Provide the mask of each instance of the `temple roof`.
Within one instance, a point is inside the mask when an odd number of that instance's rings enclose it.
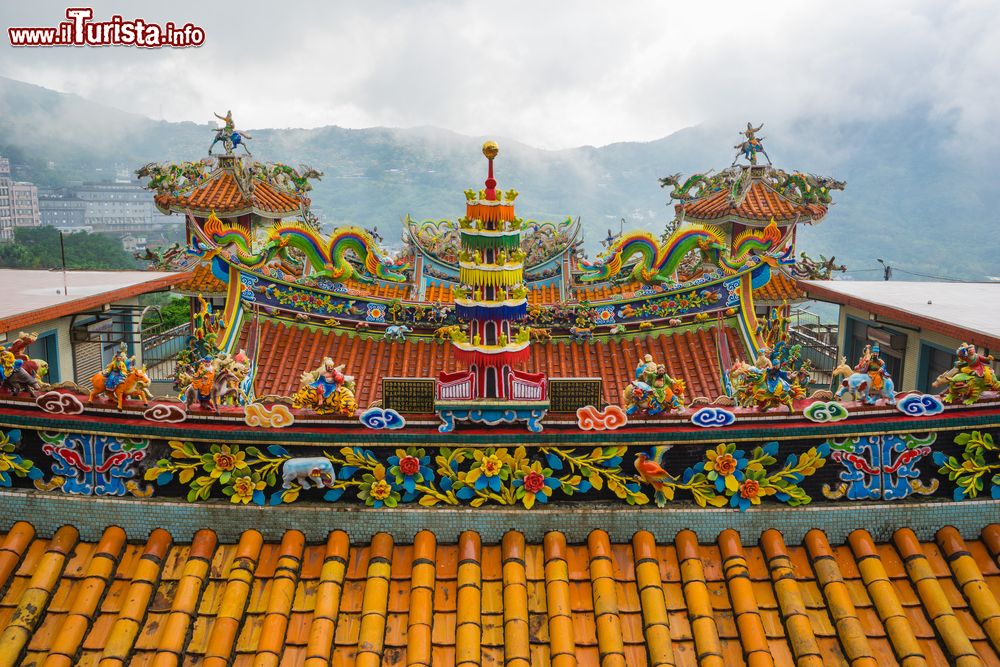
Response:
[[[779,302],[797,300],[805,298],[805,293],[796,280],[779,271],[772,271],[770,279],[766,284],[753,290],[754,302]]]
[[[737,532],[725,529],[712,543],[700,544],[690,530],[663,541],[642,530],[629,542],[613,543],[604,531],[593,531],[585,544],[568,544],[562,532],[549,532],[542,543],[532,543],[513,530],[499,543],[481,544],[477,533],[463,532],[454,543],[423,530],[407,545],[381,532],[367,542],[352,545],[344,532],[332,531],[324,544],[306,544],[302,533],[290,529],[280,542],[265,542],[259,532],[250,529],[235,543],[220,543],[212,530],[199,530],[190,545],[174,543],[169,532],[156,528],[146,538],[109,527],[98,542],[81,541],[74,526],[64,526],[50,539],[37,538],[29,522],[17,522],[0,544],[0,626],[5,640],[0,657],[6,663],[41,664],[47,656],[65,665],[150,665],[156,657],[174,664],[265,665],[556,665],[558,655],[579,666],[742,665],[755,656],[765,664],[896,664],[900,656],[923,657],[912,664],[999,665],[995,613],[1000,582],[1000,524],[985,525],[978,539],[963,539],[954,528],[941,529],[934,540],[922,542],[906,527],[883,543],[862,529],[851,534],[847,544],[831,544],[821,530],[811,530],[801,546],[786,544],[775,529],[741,542]]]
[[[357,380],[356,398],[359,405],[366,406],[381,398],[381,377],[430,377],[428,370],[454,372],[463,368],[453,354],[453,346],[432,341],[409,338],[403,343],[387,341],[380,337],[353,337],[341,332],[313,330],[262,319],[259,339],[268,342],[261,347],[255,386],[258,395],[273,394],[290,395],[298,389],[303,371],[314,369],[325,356],[345,365],[345,372]],[[701,328],[670,335],[662,334],[581,344],[567,341],[534,344],[525,370],[532,372],[548,371],[552,377],[603,377],[605,400],[618,405],[624,387],[641,357],[648,352],[660,363],[664,363],[672,376],[683,378],[687,384],[687,396],[714,398],[724,394],[720,379],[714,329]],[[746,357],[739,335],[734,329],[724,328],[725,336],[734,358]]]
[[[225,293],[226,287],[224,283],[213,275],[210,264],[206,263],[200,263],[190,272],[189,276],[175,285],[175,289],[179,292],[195,295],[199,294],[208,295],[221,295]]]
[[[826,205],[811,203],[798,203],[761,181],[753,180],[745,190],[734,194],[731,190],[724,189],[687,202],[682,202],[675,205],[675,209],[679,216],[682,212],[686,220],[717,220],[725,218],[736,218],[748,220],[766,222],[772,219],[778,222],[797,220],[803,222],[818,220],[827,213]]]
[[[279,217],[299,214],[304,206],[308,206],[310,200],[306,197],[287,193],[262,180],[254,179],[252,189],[240,183],[231,169],[216,170],[209,178],[186,193],[180,194],[157,194],[153,199],[161,209],[184,213],[191,211],[208,213],[212,211],[221,214],[241,214],[253,211],[266,217]]]

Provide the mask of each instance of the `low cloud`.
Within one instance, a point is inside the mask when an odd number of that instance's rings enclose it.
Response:
[[[994,1],[777,3],[517,2],[489,5],[469,0],[465,2],[303,3],[109,3],[94,7],[96,19],[116,13],[158,22],[194,22],[206,29],[205,47],[185,50],[144,50],[126,47],[21,49],[0,45],[0,75],[60,90],[154,118],[205,122],[229,107],[243,127],[313,127],[331,124],[347,127],[432,125],[474,135],[487,134],[512,137],[545,148],[654,139],[694,123],[764,121],[772,128],[806,116],[879,121],[914,108],[929,109],[955,126],[956,140],[984,150],[1000,146],[993,124],[1000,102],[996,64],[1000,59],[1000,10]],[[19,3],[4,8],[7,25],[53,25],[61,19],[64,5]]]

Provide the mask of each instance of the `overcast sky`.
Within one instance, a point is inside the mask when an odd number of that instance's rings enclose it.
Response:
[[[83,48],[11,49],[5,33],[0,40],[0,74],[158,118],[202,122],[231,107],[240,127],[311,127],[332,124],[348,127],[433,125],[467,134],[507,136],[546,148],[654,139],[691,124],[736,119],[778,123],[805,115],[830,114],[853,118],[886,118],[918,106],[957,119],[959,131],[973,137],[995,137],[1000,103],[1000,5],[996,0],[781,2],[627,2],[620,0],[593,2],[295,2],[289,1],[93,2],[96,20],[116,14],[157,22],[194,23],[206,29],[206,45],[193,49]],[[54,25],[64,18],[66,4],[34,0],[30,2],[3,2],[2,25]]]

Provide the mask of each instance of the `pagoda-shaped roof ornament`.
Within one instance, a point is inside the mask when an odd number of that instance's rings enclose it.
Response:
[[[459,287],[454,291],[456,314],[460,322],[451,332],[453,355],[468,368],[454,373],[442,372],[437,381],[435,409],[443,421],[440,431],[453,431],[456,421],[474,421],[493,425],[503,422],[526,421],[530,430],[541,431],[541,420],[548,407],[546,378],[544,374],[529,373],[516,369],[529,361],[530,329],[523,323],[527,315],[527,289],[524,283],[524,262],[526,254],[521,247],[522,221],[514,215],[515,189],[499,193],[494,175],[494,161],[500,150],[495,142],[487,141],[481,150],[488,161],[488,174],[483,191],[466,190],[466,216],[460,220]]]
[[[833,178],[802,172],[789,172],[774,166],[763,146],[763,137],[757,136],[764,124],[756,126],[747,122],[747,128],[739,133],[746,139],[734,147],[738,151],[731,166],[719,172],[696,173],[684,179],[680,173],[659,179],[662,187],[671,187],[670,199],[679,202],[674,206],[680,221],[722,224],[732,223],[747,226],[765,226],[773,219],[780,227],[800,222],[817,223],[825,216],[834,190],[843,190],[846,184]],[[758,154],[763,154],[768,164],[758,164]],[[747,164],[736,164],[743,158]]]
[[[306,216],[310,202],[307,194],[312,188],[311,180],[319,180],[323,173],[308,166],[301,166],[297,169],[283,163],[266,163],[255,160],[245,144],[250,135],[236,127],[230,110],[223,116],[215,114],[224,125],[214,131],[214,139],[205,158],[195,162],[167,163],[149,163],[136,171],[137,177],[149,179],[145,186],[156,192],[154,200],[158,208],[165,213],[175,212],[205,218],[214,211],[221,217],[230,218],[252,213],[264,218],[277,219],[294,216]],[[213,150],[221,142],[224,153],[214,155]],[[242,145],[246,155],[237,154],[236,149]]]

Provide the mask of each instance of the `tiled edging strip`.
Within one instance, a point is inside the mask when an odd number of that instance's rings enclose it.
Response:
[[[626,443],[648,445],[689,443],[694,444],[828,437],[845,437],[858,435],[938,432],[965,429],[991,429],[1000,423],[1000,410],[994,401],[970,407],[950,405],[946,413],[933,416],[907,417],[893,410],[881,410],[834,423],[814,423],[799,416],[791,417],[785,413],[741,415],[735,425],[722,428],[697,428],[684,419],[656,422],[637,420],[632,427],[613,431],[582,431],[566,421],[535,434],[514,428],[460,429],[443,437],[434,425],[387,431],[366,429],[352,423],[300,420],[287,429],[248,429],[238,418],[214,423],[204,415],[193,416],[181,424],[161,424],[143,420],[134,415],[123,419],[113,410],[89,408],[83,416],[48,415],[29,407],[13,411],[0,404],[0,429],[19,428],[128,437],[250,444],[278,443],[284,446],[421,446],[566,446],[568,441],[599,445]]]
[[[851,503],[797,507],[754,508],[744,513],[729,509],[630,507],[600,504],[531,509],[497,508],[408,508],[378,509],[301,504],[279,507],[234,505],[226,502],[189,503],[163,500],[136,501],[44,493],[25,490],[0,490],[0,531],[8,531],[17,520],[30,521],[40,537],[48,538],[61,526],[71,524],[79,530],[83,540],[97,541],[107,526],[123,527],[131,541],[144,541],[155,527],[168,530],[176,542],[189,543],[197,531],[208,527],[216,531],[221,542],[236,543],[245,530],[258,529],[267,541],[279,541],[288,529],[300,530],[310,543],[324,542],[331,530],[344,530],[354,542],[368,542],[376,532],[388,532],[398,543],[411,543],[415,534],[424,529],[432,531],[440,543],[455,543],[464,530],[478,531],[484,543],[498,544],[509,529],[520,530],[529,542],[540,543],[547,531],[562,531],[570,543],[584,543],[593,529],[607,530],[612,542],[629,542],[638,530],[650,531],[658,541],[671,541],[679,530],[692,529],[702,543],[713,543],[727,527],[736,530],[745,544],[756,544],[761,534],[771,528],[779,530],[788,544],[799,544],[810,529],[820,528],[834,544],[845,543],[849,534],[860,527],[869,531],[878,543],[888,541],[895,529],[910,527],[922,541],[932,540],[940,528],[953,525],[966,539],[976,539],[983,527],[1000,517],[1000,500],[905,503]]]

